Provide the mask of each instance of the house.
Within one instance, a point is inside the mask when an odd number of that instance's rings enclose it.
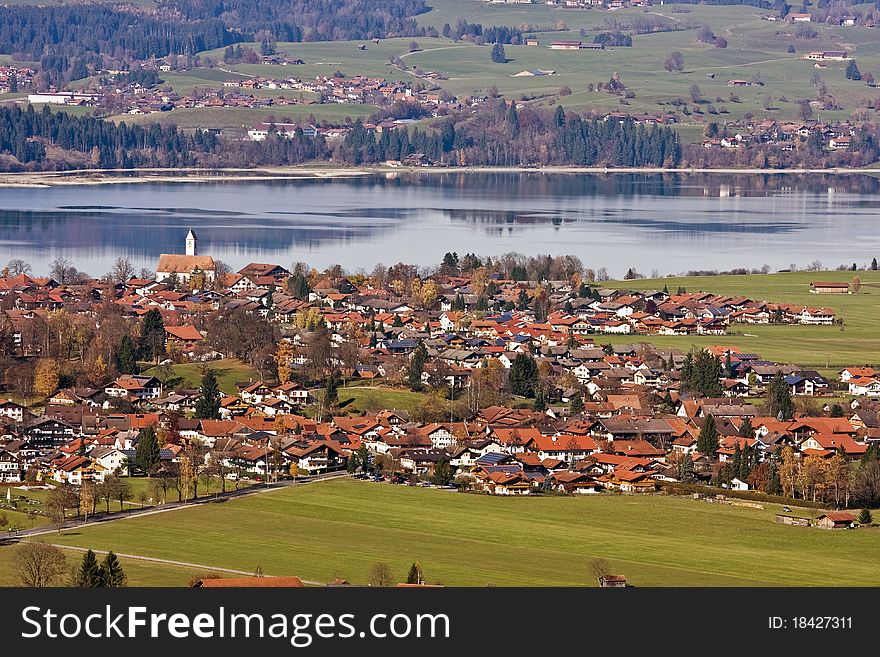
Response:
[[[125,398],[131,401],[143,401],[159,399],[162,395],[163,386],[161,381],[157,377],[138,375],[122,375],[113,382],[104,388],[106,394],[113,397]]]
[[[59,483],[65,483],[76,486],[81,485],[85,480],[103,481],[105,472],[100,466],[96,466],[90,459],[84,456],[74,454],[66,457],[62,460],[58,462],[54,462],[51,467],[52,471],[52,478]]]
[[[57,419],[44,416],[38,419],[28,426],[24,432],[29,442],[34,448],[42,450],[50,449],[60,447],[74,438],[74,428],[71,426]]]
[[[584,47],[582,41],[564,40],[555,41],[550,44],[550,49],[557,50],[579,50]]]
[[[850,290],[849,284],[844,282],[810,282],[810,292],[818,294],[848,294]]]
[[[205,339],[200,332],[193,325],[173,326],[166,325],[164,328],[166,349],[170,352],[177,350],[183,352],[189,352]]]
[[[855,522],[855,518],[852,514],[845,512],[829,512],[820,516],[815,522],[815,526],[827,529],[844,529],[853,527]]]
[[[25,407],[10,400],[0,402],[0,416],[6,417],[12,420],[13,422],[21,424],[28,413]]]
[[[126,454],[122,450],[112,446],[100,446],[91,450],[88,455],[94,462],[109,473],[126,472],[128,461]]]
[[[867,367],[850,367],[841,371],[839,375],[839,380],[843,383],[848,383],[852,378],[869,377],[867,378],[874,377],[877,373],[874,368],[865,366]]]
[[[19,456],[5,449],[0,449],[0,482],[7,483],[21,482],[24,470],[24,462]]]
[[[598,578],[598,583],[600,588],[625,588],[627,585],[627,580],[625,576],[619,575],[603,575]]]

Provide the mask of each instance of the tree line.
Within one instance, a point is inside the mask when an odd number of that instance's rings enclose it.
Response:
[[[638,125],[630,119],[609,121],[586,120],[575,114],[568,117],[560,106],[554,113],[526,107],[520,109],[502,99],[490,100],[476,114],[457,114],[433,132],[403,129],[382,133],[378,138],[359,123],[350,131],[337,155],[342,161],[352,164],[374,163],[389,160],[401,160],[420,153],[434,163],[461,165],[540,165],[563,164],[586,166],[604,165],[629,167],[646,166],[675,166],[681,161],[681,147],[677,133],[667,127]]]
[[[426,28],[418,26],[413,16],[426,12],[429,8],[424,0],[159,0],[160,7],[169,7],[189,21],[205,21],[216,17],[229,28],[252,34],[265,29],[278,41],[318,41],[384,38],[392,36],[426,36]]]

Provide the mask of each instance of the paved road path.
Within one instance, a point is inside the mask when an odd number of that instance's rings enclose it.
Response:
[[[251,571],[245,571],[201,564],[131,554],[114,552],[117,557],[186,568],[244,576],[252,576],[255,574]],[[50,543],[48,544],[62,549],[85,553],[90,548],[75,547],[63,544]],[[318,586],[322,586],[326,583],[306,580],[302,580],[304,584]],[[107,550],[91,549],[95,554],[102,555],[107,554]]]

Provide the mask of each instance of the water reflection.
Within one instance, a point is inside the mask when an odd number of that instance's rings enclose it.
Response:
[[[20,257],[30,261],[38,272],[46,271],[50,260],[62,254],[80,268],[98,275],[109,270],[115,257],[126,255],[139,266],[153,267],[160,252],[180,252],[187,228],[198,229],[201,250],[238,268],[251,261],[293,262],[301,259],[320,267],[341,262],[348,270],[404,261],[422,265],[438,263],[445,251],[495,254],[509,251],[579,255],[590,267],[605,267],[618,276],[630,266],[669,273],[693,269],[771,266],[775,268],[821,260],[827,265],[869,260],[879,251],[877,219],[880,214],[880,183],[872,176],[737,175],[588,175],[496,172],[483,174],[439,173],[338,179],[119,185],[33,189],[0,189],[0,261]]]

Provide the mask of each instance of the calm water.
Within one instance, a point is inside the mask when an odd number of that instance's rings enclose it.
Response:
[[[424,174],[313,181],[131,184],[35,189],[0,189],[0,266],[13,257],[28,260],[38,274],[46,272],[50,261],[60,255],[94,276],[108,272],[116,256],[127,256],[138,266],[154,268],[160,253],[181,253],[187,229],[197,229],[200,253],[215,256],[237,269],[251,261],[290,264],[299,260],[321,268],[340,262],[347,270],[370,269],[379,262],[389,265],[402,261],[422,265],[437,264],[447,250],[491,255],[514,251],[530,254],[576,254],[591,268],[606,267],[611,275],[620,276],[631,266],[646,274],[769,265],[773,270],[820,260],[827,266],[866,261],[880,254],[880,184],[871,177],[717,176],[600,176],[531,173],[525,174]]]

